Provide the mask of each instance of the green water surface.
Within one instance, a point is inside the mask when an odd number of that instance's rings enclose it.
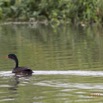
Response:
[[[33,71],[39,71],[39,70],[46,71],[66,71],[70,70],[81,71],[101,71],[102,73],[103,67],[103,32],[102,28],[92,27],[75,27],[71,25],[70,26],[64,25],[58,27],[54,29],[54,28],[50,26],[38,25],[37,27],[28,25],[4,25],[0,26],[0,72],[7,71],[11,71],[15,64],[12,60],[5,58],[9,53],[15,53],[18,57],[20,66],[26,66],[32,68]],[[72,75],[59,75],[61,74],[53,75],[35,75],[35,72],[34,73],[31,77],[16,78],[16,77],[12,75],[6,76],[0,75],[0,103],[102,103],[103,101],[103,76],[93,76]]]

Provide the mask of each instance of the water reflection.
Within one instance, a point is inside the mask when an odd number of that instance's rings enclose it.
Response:
[[[17,76],[13,76],[10,80],[10,88],[8,89],[13,90],[15,90],[13,91],[17,90],[18,86],[19,82],[20,84],[19,77]]]
[[[1,48],[0,49],[1,53],[0,55],[6,55],[10,53],[14,53],[18,55],[21,61],[21,65],[22,64],[29,66],[34,69],[36,68],[39,70],[64,70],[77,69],[81,70],[83,69],[88,70],[92,69],[97,70],[101,70],[103,66],[103,49],[102,42],[103,36],[99,33],[100,31],[101,34],[102,30],[98,31],[96,31],[97,29],[90,27],[86,28],[78,27],[66,26],[62,26],[58,28],[55,30],[49,26],[47,27],[41,25],[40,27],[36,28],[30,28],[27,26],[18,26],[13,25],[9,26],[2,26],[0,36],[1,36],[0,43]],[[1,64],[0,65],[3,66],[4,62],[3,60],[0,60]],[[4,61],[7,62],[4,64],[8,64],[8,61]],[[8,69],[5,67],[4,65],[5,69]],[[9,66],[12,64],[8,65]]]
[[[11,83],[9,86],[10,81],[9,83],[7,78],[3,78],[1,79],[0,80],[0,86],[1,84],[0,89],[0,102],[4,102],[2,103],[7,102],[11,102],[12,103],[15,99],[17,97],[17,93],[13,91],[11,94],[11,91],[8,89],[11,88]],[[9,79],[10,79],[10,78],[9,77]]]
[[[12,97],[12,100],[16,101],[17,99],[18,97],[19,99],[20,93],[19,89],[20,91],[20,86],[21,86],[25,87],[30,81],[30,76],[24,76],[26,77],[23,76],[18,76],[16,75],[12,76],[9,80],[9,87],[8,88],[10,97],[9,95],[10,100]],[[18,99],[18,101],[19,101],[19,100]]]
[[[0,102],[4,102],[31,103],[55,103],[59,102],[64,103],[82,103],[86,102],[95,103],[103,101],[102,95],[97,97],[92,96],[91,94],[98,93],[103,94],[103,85],[102,81],[103,73],[102,71],[103,67],[103,38],[102,33],[103,35],[103,31],[102,29],[98,29],[94,27],[89,27],[81,28],[83,27],[65,26],[63,25],[59,27],[54,30],[53,28],[49,26],[45,26],[41,25],[36,28],[31,28],[27,25],[20,25],[18,26],[14,25],[11,25],[7,26],[0,26],[0,82]],[[17,54],[20,61],[20,65],[23,66],[27,66],[34,70],[33,76],[29,78],[20,78],[16,77],[11,74],[12,69],[14,66],[13,62],[7,59],[4,59],[3,56],[8,56],[6,55],[10,53],[14,53]]]

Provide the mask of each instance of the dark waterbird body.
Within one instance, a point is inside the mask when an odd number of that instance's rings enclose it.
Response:
[[[15,61],[16,65],[15,64],[15,68],[13,68],[12,73],[14,73],[18,75],[32,75],[33,71],[30,69],[26,67],[19,67],[19,64],[17,56],[14,54],[9,54],[8,57],[9,58]]]

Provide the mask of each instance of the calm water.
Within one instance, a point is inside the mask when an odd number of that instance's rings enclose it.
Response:
[[[88,27],[82,28],[83,27],[62,26],[55,29],[49,26],[39,25],[37,27],[28,25],[18,25],[20,26],[12,25],[4,25],[0,27],[0,103],[102,103],[103,101],[103,32],[102,28],[92,27]],[[15,64],[12,60],[5,58],[9,53],[16,53],[19,59],[20,65],[25,66],[32,68],[34,72],[31,77],[25,77],[19,78],[14,76],[11,71]]]

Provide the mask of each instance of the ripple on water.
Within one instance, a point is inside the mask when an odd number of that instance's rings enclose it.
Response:
[[[81,76],[101,76],[102,78],[103,74],[103,71],[81,71],[75,70],[61,71],[47,71],[43,70],[45,71],[32,71],[34,72],[33,75],[68,75]],[[4,77],[9,76],[15,75],[14,74],[10,72],[12,71],[0,71],[0,76],[6,76]]]

